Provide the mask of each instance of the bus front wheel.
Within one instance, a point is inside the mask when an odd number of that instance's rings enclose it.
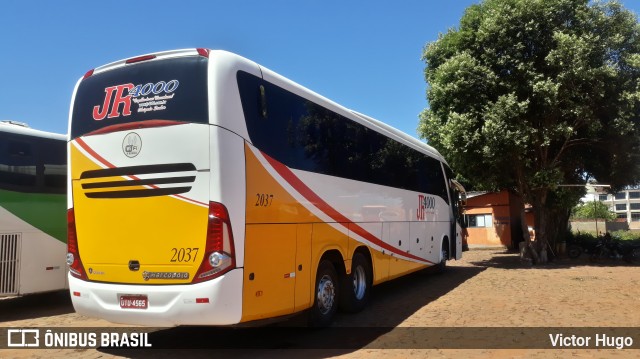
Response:
[[[337,309],[339,294],[338,277],[334,266],[330,261],[325,259],[320,262],[316,277],[314,303],[310,311],[309,324],[314,327],[325,327],[330,324]]]

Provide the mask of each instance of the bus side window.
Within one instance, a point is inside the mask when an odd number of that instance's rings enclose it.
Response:
[[[22,142],[10,141],[8,144],[8,152],[10,156],[15,157],[28,157],[32,156],[32,152],[31,145],[27,143]]]
[[[32,153],[32,147],[30,143],[10,140],[6,144],[6,148],[2,149],[2,154],[0,158],[0,178],[2,182],[11,185],[23,187],[32,187],[36,186],[36,163]]]
[[[39,161],[39,165],[43,166],[42,181],[43,186],[42,191],[45,193],[55,193],[62,194],[66,193],[66,189],[67,167],[65,159],[66,159],[66,144],[62,142],[45,139],[40,141]]]

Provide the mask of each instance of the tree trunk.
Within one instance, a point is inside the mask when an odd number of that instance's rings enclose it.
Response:
[[[534,263],[545,263],[548,256],[556,257],[557,253],[555,253],[555,244],[564,238],[566,235],[570,213],[568,210],[560,208],[546,208],[541,205],[535,206],[534,204],[536,244],[530,246],[537,255],[537,259]],[[534,254],[534,261],[536,258]]]
[[[540,259],[539,263],[546,263],[548,258],[547,253],[547,249],[549,244],[550,228],[550,220],[549,215],[550,211],[540,206],[534,209],[535,216],[536,240],[536,248],[539,252]]]
[[[521,224],[521,228],[523,235],[526,251],[525,253],[521,252],[521,257],[523,260],[526,256],[526,252],[530,254],[532,258],[533,263],[538,263],[539,261],[538,251],[534,248],[534,243],[531,238],[526,220],[525,205],[523,201],[520,214]]]

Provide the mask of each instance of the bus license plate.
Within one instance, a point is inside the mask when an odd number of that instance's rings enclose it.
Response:
[[[121,295],[119,299],[120,307],[124,309],[147,309],[148,305],[148,299],[146,295]]]

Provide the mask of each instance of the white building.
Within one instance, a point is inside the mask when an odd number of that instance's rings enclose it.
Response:
[[[607,194],[603,189],[597,188],[594,190],[588,190],[587,195],[581,200],[586,203],[597,200],[602,202],[609,206],[610,210],[616,213],[618,220],[627,220],[630,229],[640,229],[640,186],[632,186],[613,194]]]

